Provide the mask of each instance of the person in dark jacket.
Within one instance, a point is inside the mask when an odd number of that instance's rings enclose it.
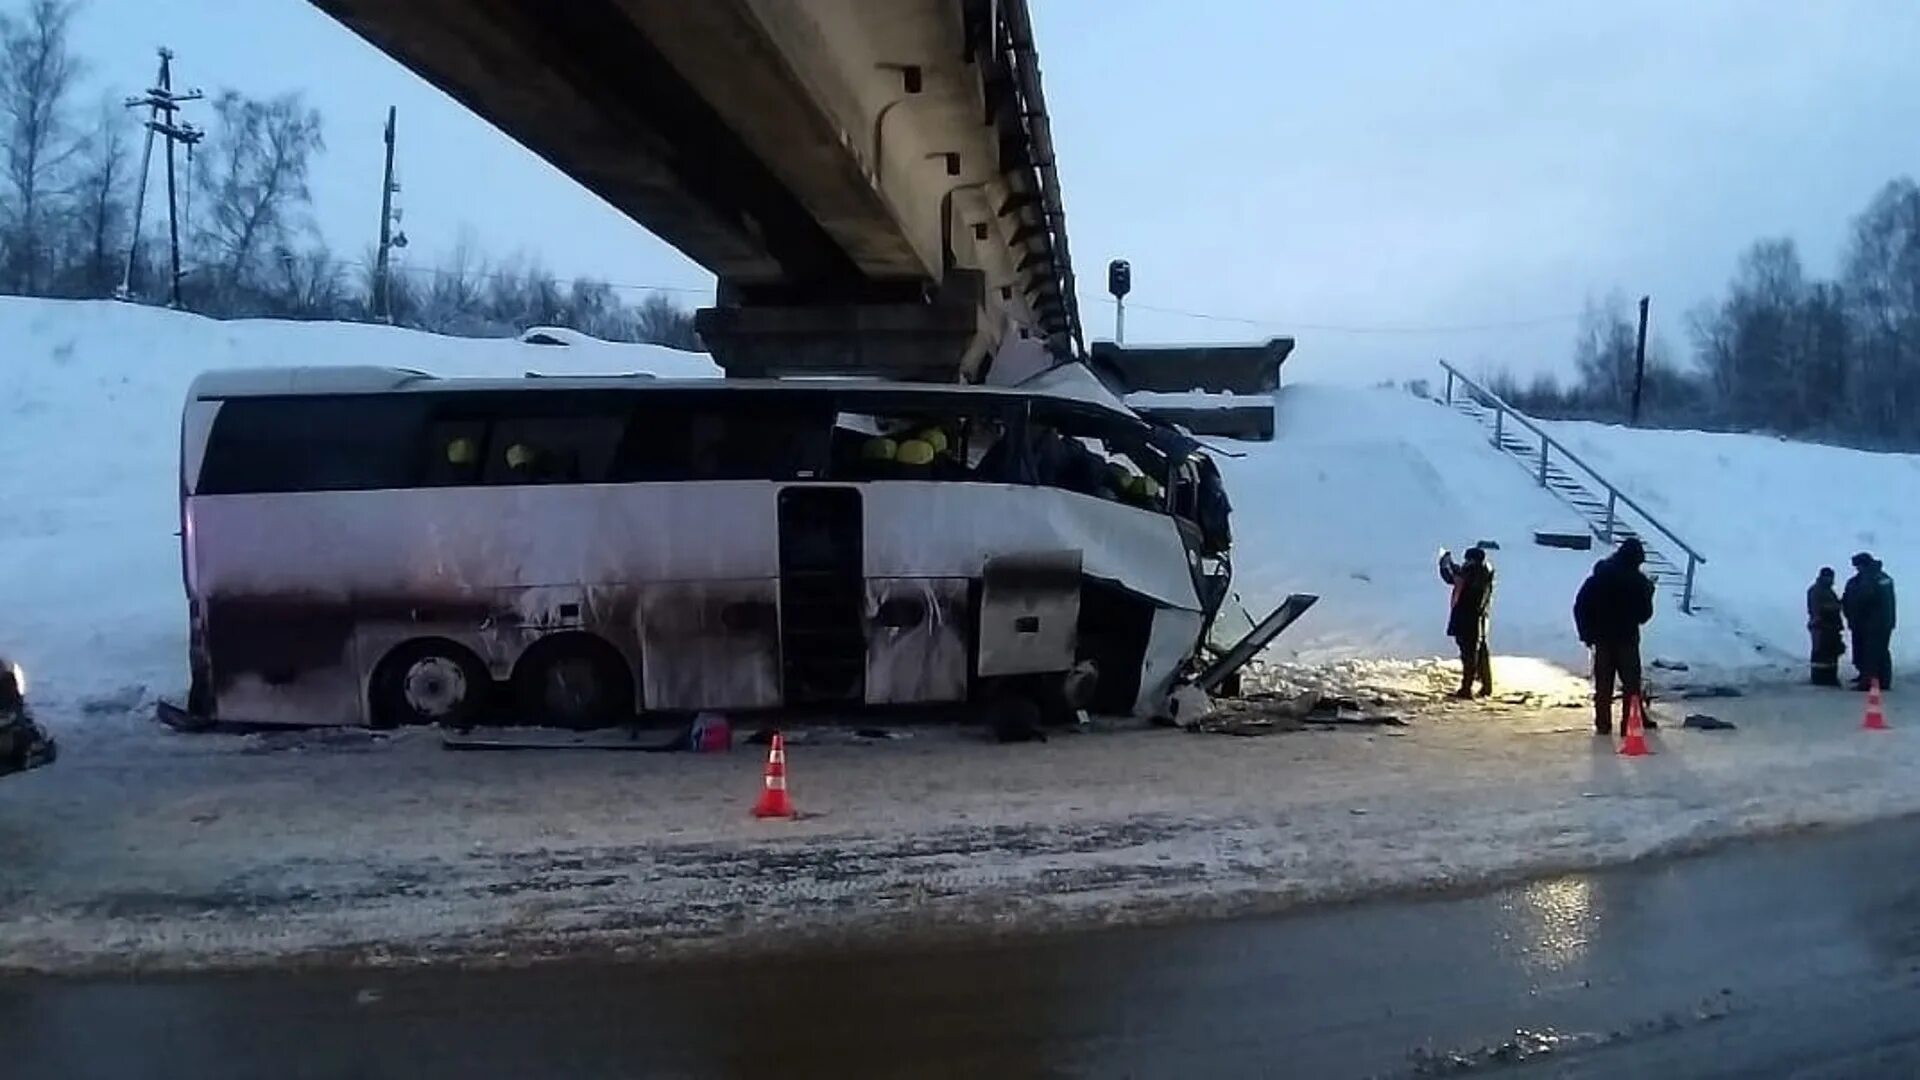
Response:
[[[1860,676],[1853,685],[1856,690],[1867,690],[1876,680],[1883,690],[1892,687],[1891,637],[1896,625],[1896,608],[1893,582],[1881,563],[1868,552],[1860,552],[1853,557],[1854,574],[1845,587],[1841,600],[1846,625],[1852,634],[1854,661]]]
[[[1441,550],[1439,575],[1452,589],[1447,632],[1458,645],[1462,666],[1462,683],[1455,696],[1461,699],[1471,699],[1476,678],[1479,684],[1479,697],[1492,695],[1491,661],[1488,638],[1495,573],[1482,547],[1473,546],[1464,553],[1464,563],[1456,564],[1449,551]]]
[[[1839,687],[1838,660],[1844,652],[1842,603],[1835,591],[1835,572],[1830,566],[1819,570],[1816,580],[1807,592],[1808,628],[1811,640],[1810,662],[1812,685]]]
[[[1652,619],[1654,584],[1640,569],[1645,560],[1644,548],[1638,538],[1629,538],[1610,556],[1600,561],[1578,592],[1573,610],[1579,639],[1592,650],[1595,691],[1595,727],[1598,734],[1612,734],[1612,704],[1616,682],[1625,696],[1635,698],[1643,694],[1642,669],[1639,648],[1641,628]]]

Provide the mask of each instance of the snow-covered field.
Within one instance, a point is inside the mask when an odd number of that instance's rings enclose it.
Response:
[[[1920,811],[1920,746],[1894,698],[1896,732],[1859,734],[1857,697],[1768,689],[1711,710],[1743,725],[1732,733],[1665,732],[1659,757],[1627,763],[1593,741],[1578,707],[1423,707],[1406,730],[1315,732],[1247,739],[1157,730],[1080,734],[1036,746],[995,747],[949,730],[881,744],[796,744],[791,757],[803,822],[756,825],[744,813],[758,785],[759,755],[450,754],[429,733],[181,737],[146,719],[154,697],[182,690],[186,642],[176,532],[177,415],[189,380],[206,367],[335,363],[390,364],[452,375],[574,371],[711,375],[706,358],[646,347],[455,340],[379,327],[212,321],[150,308],[0,299],[6,378],[0,427],[0,649],[22,661],[64,753],[56,766],[0,783],[0,967],[252,962],[337,951],[351,956],[727,947],[905,927],[995,929],[1240,911],[1385,888],[1417,888],[1644,855],[1760,831]],[[1399,392],[1304,385],[1281,392],[1278,440],[1222,463],[1234,496],[1240,592],[1257,609],[1294,590],[1323,596],[1272,659],[1424,680],[1395,661],[1444,654],[1444,590],[1432,569],[1437,549],[1497,539],[1496,679],[1507,687],[1577,698],[1570,598],[1595,556],[1532,547],[1530,532],[1574,520],[1462,416]],[[1920,520],[1920,466],[1912,456],[1858,454],[1748,439],[1570,427],[1575,445],[1705,549],[1712,615],[1690,619],[1663,603],[1648,653],[1752,685],[1798,671],[1801,593],[1813,568],[1871,546],[1898,576]]]

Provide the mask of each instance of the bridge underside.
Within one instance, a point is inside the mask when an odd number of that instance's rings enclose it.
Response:
[[[1064,222],[1025,0],[449,0],[313,0],[322,8],[718,275],[720,307],[701,314],[701,329],[723,365],[740,372],[857,371],[922,378],[974,378],[1007,335],[1041,337],[1063,356],[1080,348]]]

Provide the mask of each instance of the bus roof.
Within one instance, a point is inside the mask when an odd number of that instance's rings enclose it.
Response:
[[[345,395],[421,392],[458,392],[622,389],[656,391],[733,389],[789,391],[820,389],[947,395],[1053,399],[1095,406],[1136,419],[1137,415],[1081,364],[1059,366],[1019,385],[1010,387],[971,384],[913,383],[858,377],[811,377],[774,379],[660,378],[644,373],[608,375],[544,375],[532,373],[520,378],[474,377],[440,377],[409,369],[373,366],[331,366],[227,369],[206,372],[196,378],[189,389],[189,400],[215,401],[235,398]]]

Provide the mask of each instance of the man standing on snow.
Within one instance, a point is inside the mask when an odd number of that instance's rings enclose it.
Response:
[[[1596,733],[1606,735],[1612,733],[1612,703],[1617,679],[1624,696],[1637,699],[1642,693],[1642,668],[1639,648],[1641,627],[1652,619],[1654,584],[1641,570],[1646,555],[1640,539],[1629,538],[1610,556],[1600,561],[1578,592],[1573,610],[1579,639],[1592,650]]]
[[[1838,660],[1845,650],[1843,638],[1842,603],[1834,588],[1835,572],[1830,566],[1819,571],[1816,581],[1807,592],[1808,628],[1811,639],[1811,684],[1818,686],[1839,687]]]
[[[1465,551],[1464,564],[1456,564],[1449,551],[1442,549],[1438,571],[1443,581],[1453,587],[1447,632],[1458,644],[1462,667],[1462,684],[1454,696],[1464,700],[1473,698],[1473,685],[1478,678],[1481,698],[1492,694],[1489,644],[1490,610],[1494,584],[1494,571],[1482,547],[1474,546]]]
[[[1880,562],[1866,551],[1853,556],[1852,563],[1856,572],[1846,585],[1841,601],[1846,623],[1852,633],[1854,658],[1860,676],[1853,685],[1856,690],[1866,690],[1876,680],[1882,689],[1890,689],[1892,684],[1890,641],[1896,622],[1894,584]]]

